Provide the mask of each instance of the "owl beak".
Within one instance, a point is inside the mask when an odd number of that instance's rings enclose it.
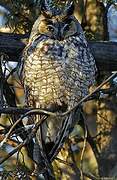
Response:
[[[58,41],[62,41],[63,39],[63,38],[60,31],[58,31],[56,38]]]
[[[61,35],[58,35],[57,38],[57,40],[61,41],[62,39]]]

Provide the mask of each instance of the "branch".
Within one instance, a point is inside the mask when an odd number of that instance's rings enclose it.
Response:
[[[1,53],[5,53],[9,56],[9,60],[12,61],[18,62],[16,61],[18,61],[22,51],[26,45],[26,42],[29,36],[28,34],[24,35],[21,34],[20,36],[20,34],[0,33],[0,53],[3,52]]]
[[[117,69],[117,42],[102,41],[98,42],[93,42],[93,41],[91,42],[90,40],[89,45],[90,49],[91,48],[93,56],[94,55],[97,65],[100,70],[111,71],[116,71]]]
[[[96,61],[97,65],[100,71],[101,70],[108,71],[112,71],[117,70],[117,43],[115,42],[101,41],[95,42],[97,41],[89,41],[89,46],[91,49]],[[23,35],[21,34],[17,35],[19,34],[0,33],[0,52],[6,53],[10,57],[9,60],[16,61],[16,62],[21,59],[19,58],[25,46],[26,46],[29,35],[27,34]]]

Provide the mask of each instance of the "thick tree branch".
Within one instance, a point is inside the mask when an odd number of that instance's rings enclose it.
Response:
[[[96,61],[97,65],[100,70],[109,71],[113,71],[117,70],[117,43],[115,42],[106,42],[102,41],[98,42],[94,41],[89,41],[89,46],[91,49]],[[28,34],[24,35],[11,34],[1,33],[0,34],[0,52],[5,53],[7,53],[10,58],[11,61],[16,61],[20,60],[19,56],[20,58],[21,53],[25,46],[27,42],[29,36]]]
[[[117,71],[117,42],[102,41],[98,42],[93,42],[93,41],[91,42],[90,40],[89,45],[95,58],[97,65],[100,70],[113,71]]]

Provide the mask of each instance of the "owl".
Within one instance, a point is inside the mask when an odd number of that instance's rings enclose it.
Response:
[[[77,19],[73,16],[74,5],[72,1],[67,1],[63,6],[55,5],[54,1],[50,1],[44,0],[42,6],[41,10],[41,14],[34,24],[32,30],[30,37],[29,42],[24,51],[23,58],[23,81],[25,90],[26,102],[27,106],[31,107],[45,109],[57,113],[63,113],[67,111],[76,106],[79,101],[88,94],[88,90],[91,85],[95,82],[95,74],[96,68],[95,61],[90,51],[82,29]],[[75,109],[75,110],[68,114],[62,117],[58,116],[55,117],[49,116],[46,120],[41,126],[37,133],[36,138],[39,145],[40,141],[40,135],[43,140],[44,144],[51,144],[51,148],[46,148],[46,153],[51,160],[55,156],[69,134],[70,130],[73,125],[73,123],[77,121],[77,116],[79,111]],[[34,119],[34,123],[39,121],[39,117]]]

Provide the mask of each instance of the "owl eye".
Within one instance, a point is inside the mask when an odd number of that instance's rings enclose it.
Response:
[[[69,24],[66,24],[64,27],[64,31],[68,31],[70,27]]]
[[[54,27],[49,25],[48,24],[47,30],[51,32],[54,32]]]

